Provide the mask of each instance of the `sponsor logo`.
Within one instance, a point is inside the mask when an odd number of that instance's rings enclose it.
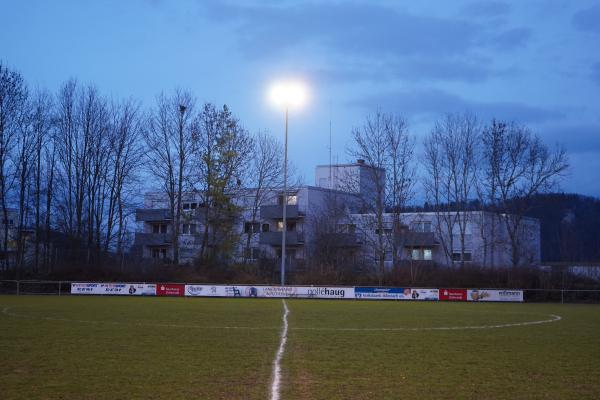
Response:
[[[336,288],[320,287],[317,288],[309,288],[308,293],[309,297],[330,297],[345,298],[345,288]]]

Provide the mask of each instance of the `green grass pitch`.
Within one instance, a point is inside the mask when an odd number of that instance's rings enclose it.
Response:
[[[289,332],[281,367],[282,376],[281,399],[600,399],[600,305],[522,304],[491,304],[379,301],[331,301],[286,299],[289,310]],[[280,340],[283,306],[281,299],[236,299],[20,296],[0,296],[0,399],[269,399],[273,362]],[[552,319],[557,314],[562,320],[548,323],[521,325],[516,324]],[[487,329],[460,329],[483,326]]]

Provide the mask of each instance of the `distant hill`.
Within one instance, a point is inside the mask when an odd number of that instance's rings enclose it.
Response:
[[[600,261],[600,199],[577,194],[551,193],[536,196],[533,200],[533,209],[527,214],[539,219],[541,224],[542,261]]]

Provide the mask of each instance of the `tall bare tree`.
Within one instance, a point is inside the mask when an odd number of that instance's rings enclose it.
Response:
[[[414,190],[416,169],[415,162],[415,138],[409,134],[407,122],[401,117],[392,115],[388,115],[386,119],[387,165],[387,171],[386,175],[387,183],[387,188],[386,202],[391,213],[392,217],[392,228],[390,240],[392,251],[392,261],[394,266],[397,266],[401,257],[402,245],[402,234],[404,231],[401,219],[401,214],[405,209],[409,200],[414,196]]]
[[[178,240],[182,214],[182,200],[184,192],[188,187],[186,178],[189,174],[193,146],[192,135],[192,124],[195,101],[190,93],[182,90],[176,90],[172,96],[168,96],[163,93],[157,97],[156,106],[152,111],[148,119],[145,136],[149,171],[157,180],[168,199],[170,216],[172,223],[171,232],[173,251],[172,263],[179,264],[179,245]]]
[[[257,233],[255,228],[258,223],[260,207],[267,201],[269,193],[273,190],[281,186],[283,174],[283,148],[281,143],[267,133],[262,132],[257,134],[254,141],[254,147],[250,163],[249,186],[252,191],[252,202],[250,205],[250,224],[249,229],[246,229],[246,238],[244,256],[246,262],[250,254],[252,239]]]
[[[493,121],[484,130],[482,136],[483,150],[483,158],[485,162],[485,181],[490,205],[504,224],[508,234],[511,250],[511,260],[513,267],[521,264],[526,256],[523,251],[526,245],[523,240],[523,229],[526,218],[526,214],[530,211],[532,198],[537,194],[545,192],[556,187],[568,168],[569,164],[567,155],[563,147],[557,146],[553,151],[536,135],[531,133],[526,127],[517,124],[498,121]]]
[[[2,250],[3,263],[6,270],[9,266],[8,254],[9,232],[9,204],[8,200],[9,194],[12,188],[12,170],[10,161],[10,157],[15,144],[15,138],[18,132],[25,110],[28,92],[24,81],[20,73],[9,69],[0,62],[0,199],[2,210],[2,221],[3,227]]]
[[[464,114],[449,114],[437,122],[424,143],[425,150],[423,162],[426,174],[425,185],[425,190],[428,201],[433,205],[436,215],[436,229],[448,261],[453,261],[452,256],[455,250],[456,241],[458,241],[460,256],[460,265],[464,267],[467,231],[470,222],[468,217],[469,203],[475,194],[475,190],[477,166],[477,157],[476,148],[479,126],[475,117],[468,113]]]
[[[367,179],[370,183],[371,188],[361,188],[361,176],[350,176],[346,177],[348,189],[353,192],[357,193],[361,192],[362,212],[366,214],[366,220],[364,225],[366,229],[375,231],[375,237],[369,232],[363,235],[368,242],[369,251],[374,257],[379,284],[382,284],[385,271],[385,262],[386,254],[389,250],[389,245],[386,230],[391,229],[386,226],[384,219],[386,208],[386,169],[388,165],[388,137],[389,117],[383,113],[379,112],[372,115],[367,116],[362,126],[352,130],[353,146],[348,151],[349,155],[356,159],[363,160],[366,166]]]

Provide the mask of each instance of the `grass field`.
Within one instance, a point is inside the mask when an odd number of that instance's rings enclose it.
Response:
[[[289,310],[289,334],[282,361],[281,399],[574,399],[600,399],[600,305],[441,303],[374,301],[327,301],[286,299]],[[269,399],[274,358],[281,339],[283,300],[257,299],[206,299],[164,298],[0,296],[0,399]],[[553,319],[552,314],[562,317],[560,321],[529,325],[514,324]],[[513,326],[482,329],[436,329],[505,325]]]

